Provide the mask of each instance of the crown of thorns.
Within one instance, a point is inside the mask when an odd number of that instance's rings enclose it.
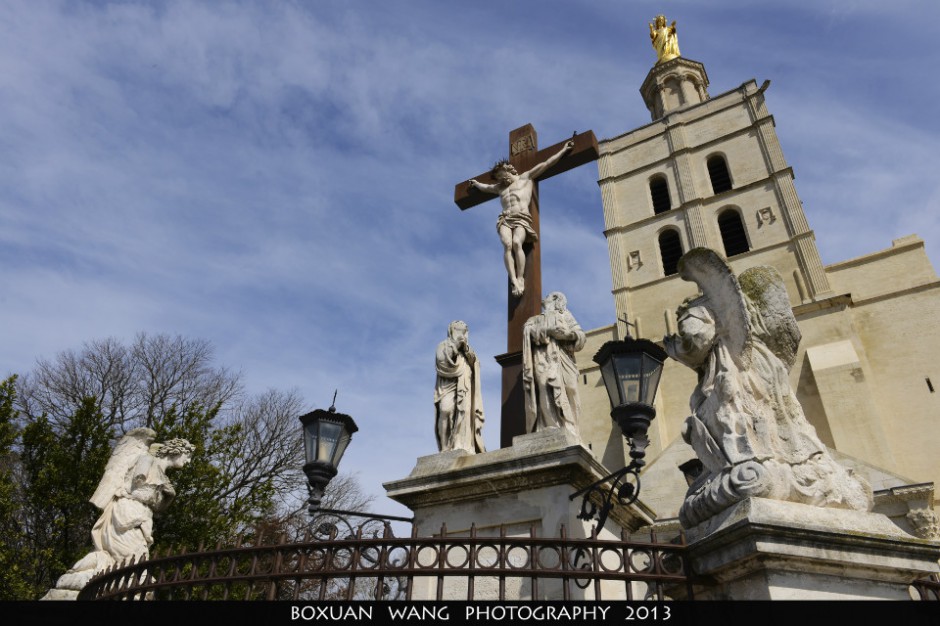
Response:
[[[515,171],[514,166],[510,163],[508,159],[501,159],[495,163],[491,169],[491,174],[495,176],[495,175],[500,169],[505,168]]]

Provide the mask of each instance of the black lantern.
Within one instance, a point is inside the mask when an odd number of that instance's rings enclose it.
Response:
[[[348,415],[337,413],[335,407],[331,406],[329,410],[317,409],[299,418],[303,425],[306,463],[303,468],[310,486],[310,493],[308,511],[312,515],[317,512],[326,486],[337,473],[337,467],[353,435],[358,429],[353,419]]]
[[[655,416],[654,402],[664,363],[667,357],[666,351],[647,339],[628,338],[624,341],[611,341],[604,344],[592,360],[599,364],[611,405],[611,416],[630,443],[632,460],[640,466],[644,465],[645,449],[648,444],[647,430]]]
[[[628,338],[623,341],[611,341],[604,344],[593,359],[600,367],[602,375],[611,403],[611,417],[617,423],[630,446],[631,464],[601,479],[570,496],[571,500],[582,496],[581,512],[578,517],[588,522],[597,515],[599,528],[603,528],[609,513],[613,509],[614,497],[622,505],[627,506],[638,500],[640,488],[639,472],[645,464],[645,450],[649,443],[648,429],[656,414],[653,404],[667,353],[661,348],[649,340]],[[601,499],[600,509],[593,501],[592,497]]]

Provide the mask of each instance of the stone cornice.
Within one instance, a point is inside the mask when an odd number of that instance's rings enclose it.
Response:
[[[936,289],[940,288],[940,281],[933,281],[931,282],[902,289],[858,300],[853,302],[853,306],[857,308],[896,298]]]
[[[825,266],[826,272],[833,272],[869,263],[890,256],[918,248],[924,248],[925,245],[923,239],[918,238],[900,242],[895,244],[888,248],[861,256],[838,262]]]
[[[894,487],[874,492],[876,498],[882,497],[887,498],[901,502],[909,502],[913,501],[924,500],[932,505],[934,493],[934,483],[930,482]]]
[[[656,82],[656,78],[663,74],[669,74],[674,72],[676,68],[681,67],[700,71],[705,79],[706,84],[708,84],[707,74],[703,63],[684,57],[680,56],[670,60],[655,64],[649,71],[640,88],[641,93],[651,84]]]
[[[413,510],[428,507],[484,499],[495,494],[519,493],[556,485],[570,485],[572,493],[591,484],[607,474],[608,470],[602,466],[582,444],[559,446],[563,433],[543,432],[514,438],[513,446],[475,455],[460,451],[447,452],[420,458],[415,468],[407,478],[383,483],[388,496]],[[609,517],[625,528],[634,528],[651,523],[656,514],[642,502],[637,502],[629,507],[615,506]],[[570,503],[573,508],[581,505],[578,500]]]
[[[772,121],[772,115],[757,121],[748,126],[743,126],[733,131],[704,142],[670,151],[669,156],[654,160],[614,175],[609,175],[598,180],[598,184],[614,182],[633,176],[644,170],[653,169],[662,164],[668,162],[677,156],[698,153],[708,150],[711,146],[724,143],[730,138],[747,134],[751,131],[768,121]],[[614,152],[605,153],[607,157],[630,149],[639,144],[634,145]],[[788,166],[775,171],[777,172],[790,170],[792,174],[792,168]],[[668,134],[665,130],[662,135]],[[649,140],[660,137],[658,136]]]
[[[846,293],[798,305],[793,308],[793,312],[797,319],[803,316],[826,309],[833,308],[845,308],[853,305],[853,300],[851,294]]]
[[[638,127],[632,130],[617,136],[599,140],[599,152],[601,156],[615,154],[643,142],[653,139],[666,132],[668,128],[672,126],[692,124],[717,114],[726,109],[742,104],[745,100],[753,95],[748,87],[754,85],[753,93],[757,91],[756,81],[751,79],[738,87],[713,97],[703,102],[687,106],[669,113],[663,117]],[[627,146],[619,147],[610,147],[615,143],[620,142],[632,135],[636,137],[636,141]],[[759,118],[746,128],[751,128],[763,119],[773,118],[769,115]],[[731,98],[736,94],[740,94],[739,98]]]
[[[806,542],[817,545],[818,549],[849,548],[873,554],[884,548],[934,560],[934,567],[940,552],[940,545],[914,537],[900,529],[885,515],[757,498],[748,498],[686,532],[691,548],[694,552],[712,551],[722,546],[734,545],[749,536],[763,535],[768,547],[779,545],[783,553],[793,551],[786,546],[800,545]]]

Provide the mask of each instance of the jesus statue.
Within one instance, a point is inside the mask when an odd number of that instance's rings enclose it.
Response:
[[[549,168],[559,162],[564,155],[573,149],[575,141],[568,141],[560,151],[522,174],[518,174],[513,166],[506,159],[496,163],[490,173],[498,182],[494,184],[484,184],[473,179],[469,180],[469,187],[499,195],[503,209],[497,221],[497,230],[504,249],[504,261],[509,277],[513,296],[520,297],[524,291],[525,253],[522,246],[528,241],[536,241],[537,237],[529,207],[533,193],[535,180]]]

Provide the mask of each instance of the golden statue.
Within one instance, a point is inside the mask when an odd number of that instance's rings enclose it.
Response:
[[[658,15],[655,19],[655,23],[649,23],[651,43],[657,53],[657,64],[676,58],[680,56],[676,31],[676,21],[674,20],[671,25],[667,27],[667,21],[664,15]]]

